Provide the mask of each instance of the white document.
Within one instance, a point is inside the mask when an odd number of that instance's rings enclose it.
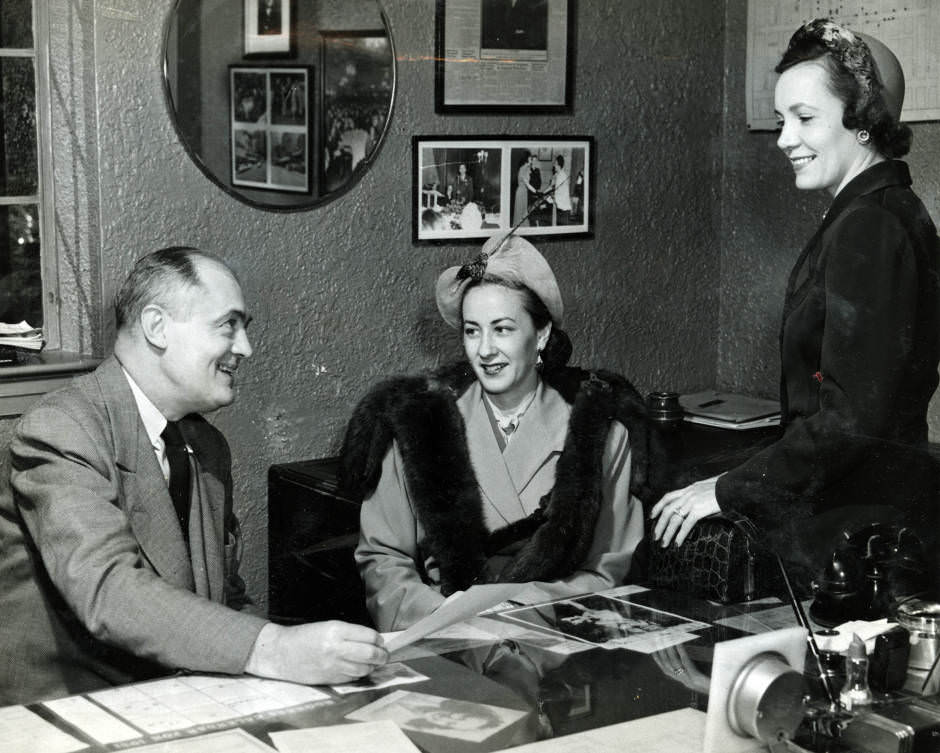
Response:
[[[748,633],[757,634],[799,625],[792,606],[788,604],[784,604],[757,611],[749,611],[745,613],[717,619],[715,623],[734,628]],[[812,598],[801,603],[814,631],[820,628],[809,618]],[[779,600],[774,599],[775,603]]]
[[[92,699],[128,722],[150,734],[154,734],[239,718],[257,713],[283,709],[331,698],[328,694],[308,686],[258,678],[202,675],[176,677],[105,690],[89,694]]]
[[[309,753],[313,751],[320,753],[421,753],[418,749],[393,721],[382,721],[354,723],[275,732],[269,734],[279,753]]]
[[[379,689],[399,685],[427,681],[428,677],[399,662],[384,665],[374,670],[371,674],[351,683],[334,685],[330,687],[339,695],[346,695],[352,693]]]
[[[495,605],[510,599],[521,591],[527,584],[513,583],[498,583],[473,586],[468,590],[448,599],[434,612],[405,630],[390,636],[386,635],[385,646],[390,653],[409,645],[433,633],[453,624],[477,615]]]
[[[71,696],[42,703],[46,707],[64,720],[100,743],[107,744],[134,739],[142,736],[142,733],[119,720],[100,707],[81,696]]]
[[[511,753],[622,753],[627,750],[645,753],[701,753],[706,717],[705,713],[691,708],[677,710],[556,738],[549,739],[512,748]]]
[[[69,753],[87,748],[87,744],[63,732],[31,711],[22,706],[0,707],[0,740],[4,753]]]
[[[257,739],[240,729],[234,729],[164,742],[133,748],[135,753],[275,753],[275,749]]]

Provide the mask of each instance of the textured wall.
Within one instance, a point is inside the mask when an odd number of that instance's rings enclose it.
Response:
[[[727,9],[725,151],[722,202],[721,316],[719,331],[718,383],[738,391],[776,397],[779,389],[778,334],[787,276],[800,251],[814,232],[830,200],[824,192],[803,192],[795,188],[792,170],[776,146],[776,133],[747,131],[745,117],[746,0],[729,0]],[[937,225],[940,221],[940,123],[911,123],[914,134],[912,152],[905,158],[910,165],[915,188]],[[930,412],[932,439],[940,440],[940,406],[936,397]]]
[[[476,253],[474,246],[420,247],[411,245],[411,136],[419,134],[485,135],[590,134],[597,138],[596,239],[540,244],[559,278],[568,310],[566,327],[575,343],[574,362],[622,370],[645,392],[657,388],[691,389],[713,384],[717,350],[724,1],[580,0],[578,18],[574,113],[560,116],[436,116],[433,111],[434,0],[384,0],[399,58],[397,99],[387,139],[372,169],[356,187],[328,206],[296,214],[271,214],[240,204],[212,184],[188,158],[169,120],[161,83],[162,39],[171,0],[49,0],[55,28],[56,197],[64,204],[58,230],[69,273],[67,290],[77,314],[67,313],[70,342],[106,353],[114,336],[109,303],[132,262],[149,249],[184,242],[220,252],[238,268],[255,321],[250,329],[256,355],[240,370],[237,404],[211,417],[230,438],[235,461],[236,505],[246,532],[247,581],[252,594],[264,603],[266,593],[266,471],[271,464],[335,453],[352,406],[372,382],[389,373],[428,367],[459,355],[459,342],[438,317],[430,291],[439,271]],[[11,422],[2,422],[0,440],[7,436]]]

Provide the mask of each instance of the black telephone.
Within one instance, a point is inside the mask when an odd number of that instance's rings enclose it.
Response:
[[[928,570],[922,542],[910,528],[875,522],[846,537],[846,541],[834,551],[822,575],[813,583],[814,601],[810,608],[810,616],[818,624],[828,627],[854,619],[870,620],[890,616],[894,605],[900,600],[922,593],[928,586]]]

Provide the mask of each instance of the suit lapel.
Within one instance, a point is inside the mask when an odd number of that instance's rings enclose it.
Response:
[[[116,463],[122,474],[125,512],[144,556],[159,575],[174,585],[191,590],[194,586],[191,564],[179,527],[172,501],[155,453],[138,412],[133,394],[118,361],[112,355],[96,372],[113,427]]]
[[[487,526],[491,530],[523,516],[523,509],[503,456],[498,447],[482,398],[479,382],[474,382],[457,403],[466,425],[467,441],[471,462],[484,502],[484,513]]]

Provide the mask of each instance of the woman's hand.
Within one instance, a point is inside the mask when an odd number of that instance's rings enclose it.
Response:
[[[653,531],[653,537],[664,548],[674,541],[678,546],[682,544],[695,524],[702,518],[720,512],[715,491],[717,476],[694,483],[682,489],[672,491],[663,496],[652,509],[650,517],[654,519],[658,518]]]
[[[698,669],[687,653],[684,647],[680,645],[675,645],[653,653],[653,657],[657,666],[667,678],[676,680],[692,691],[701,694],[707,694],[710,686],[710,678]]]

